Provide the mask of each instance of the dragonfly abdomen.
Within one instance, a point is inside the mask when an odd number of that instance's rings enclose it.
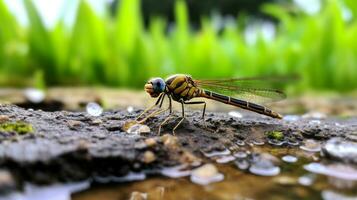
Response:
[[[203,91],[200,96],[210,99],[215,100],[220,102],[238,107],[249,110],[255,112],[265,115],[275,118],[281,119],[282,117],[280,114],[275,112],[268,108],[257,104],[242,100],[234,98],[229,96],[223,95],[207,90],[203,90]]]

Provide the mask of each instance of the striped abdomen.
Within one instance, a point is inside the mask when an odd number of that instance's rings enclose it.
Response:
[[[203,97],[221,102],[227,104],[231,105],[245,109],[261,114],[269,116],[275,118],[281,119],[282,117],[283,116],[263,106],[253,103],[227,96],[212,92],[204,89],[200,96]]]

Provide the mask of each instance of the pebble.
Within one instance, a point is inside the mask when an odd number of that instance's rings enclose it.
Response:
[[[319,152],[321,150],[321,146],[320,143],[315,141],[316,140],[309,139],[305,141],[304,142],[302,146],[300,146],[300,149],[310,152]]]
[[[0,169],[0,194],[5,194],[16,188],[16,184],[14,179],[10,172],[6,170]]]
[[[130,200],[146,200],[148,195],[146,194],[148,193],[143,193],[135,191],[131,193]]]
[[[143,162],[147,164],[154,162],[156,159],[156,158],[155,154],[151,151],[145,151],[143,155]]]
[[[92,125],[99,125],[103,123],[104,122],[100,119],[93,119],[91,122]]]
[[[214,182],[218,182],[223,180],[224,179],[224,175],[218,172],[217,168],[212,164],[206,164],[202,166],[193,170],[190,177],[191,181],[197,184],[203,185],[207,185]]]
[[[161,138],[165,146],[171,148],[176,148],[178,144],[178,138],[169,134],[166,134],[161,137]]]
[[[340,160],[352,162],[357,164],[357,142],[349,141],[347,141],[341,138],[330,138],[323,147],[322,150],[323,150],[323,154]]]
[[[86,110],[89,115],[94,116],[100,116],[102,114],[103,110],[103,108],[98,104],[94,102],[89,102],[86,106]]]
[[[75,120],[69,120],[67,123],[70,129],[76,129],[81,126],[82,122]]]
[[[149,138],[145,139],[145,144],[149,147],[155,146],[157,143],[155,139],[153,138]]]
[[[3,123],[9,121],[9,117],[6,115],[0,115],[0,123]]]
[[[282,157],[282,160],[289,163],[293,163],[297,162],[298,158],[297,160],[297,157],[289,155],[286,155]]]
[[[130,134],[139,134],[137,135],[144,133],[150,133],[151,130],[150,129],[147,125],[138,124],[134,124],[136,125],[131,126],[126,132]]]

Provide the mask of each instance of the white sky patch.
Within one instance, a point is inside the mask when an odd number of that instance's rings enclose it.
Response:
[[[63,19],[65,23],[70,26],[73,24],[76,16],[76,13],[80,0],[32,0],[42,19],[46,27],[53,28],[57,22],[61,19]],[[10,11],[22,25],[28,25],[29,21],[27,15],[24,5],[24,0],[4,0]],[[86,0],[91,6],[94,11],[102,16],[106,11],[106,6],[107,0]]]

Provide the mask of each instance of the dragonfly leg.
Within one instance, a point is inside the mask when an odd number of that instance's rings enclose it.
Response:
[[[174,126],[172,133],[173,131],[173,135],[175,135],[175,131],[178,127],[183,121],[185,119],[185,115],[184,104],[185,104],[184,100],[181,99],[180,101],[182,108],[182,115],[181,120],[177,123],[175,127]]]
[[[158,135],[160,135],[162,126],[167,123],[168,120],[174,117],[170,114],[162,123],[160,123],[158,131]]]
[[[153,116],[158,115],[162,113],[167,111],[168,110],[170,109],[168,108],[164,109],[160,109],[151,113],[147,116],[141,120],[137,122],[139,123],[143,123],[148,119]]]
[[[160,109],[161,107],[161,106],[166,94],[164,93],[163,93],[159,95],[158,99],[155,104],[149,107],[142,112],[135,120],[138,121],[139,118],[152,109],[157,106],[158,104]],[[160,106],[159,104],[160,100],[161,101]]]
[[[192,102],[184,102],[184,104],[203,104],[203,106],[202,119],[205,127],[206,127],[205,118],[204,120],[205,116],[206,106],[206,102],[202,101],[196,101]]]

